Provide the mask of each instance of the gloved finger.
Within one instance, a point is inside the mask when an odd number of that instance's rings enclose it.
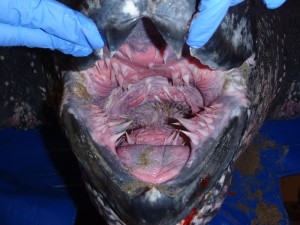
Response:
[[[266,3],[267,8],[272,9],[274,9],[279,7],[287,0],[264,0],[265,5]]]
[[[33,15],[32,21],[33,25],[40,28],[44,30],[48,33],[61,38],[69,41],[83,46],[90,45],[92,48],[97,49],[103,47],[104,43],[95,24],[94,24],[92,20],[86,17],[82,14],[69,8],[62,4],[56,1],[50,0],[41,0],[37,8],[32,11],[34,16]],[[57,26],[58,23],[61,26]]]
[[[103,47],[104,46],[104,42],[96,26],[92,20],[86,17],[82,14],[78,12],[76,12],[77,18],[79,22],[80,25],[81,23],[81,30],[90,45],[93,49],[99,49]]]
[[[92,48],[97,49],[103,47],[104,43],[95,24],[94,24],[92,20],[86,17],[82,14],[69,8],[62,4],[54,0],[0,0],[0,8],[8,9],[4,12],[0,12],[0,20],[4,21],[7,23],[33,28],[39,28],[52,35],[76,44],[84,46],[90,45]]]
[[[190,32],[187,41],[188,45],[194,48],[201,48],[211,37],[223,19],[231,3],[231,0],[201,0],[199,12],[200,11],[196,17],[192,22],[190,28]]]
[[[56,49],[66,54],[71,54],[75,56],[87,56],[92,52],[92,48],[75,44],[48,34],[43,31],[39,29],[34,29],[17,26],[18,27],[7,24],[0,24],[0,46],[25,46],[29,47],[48,48],[53,50]]]

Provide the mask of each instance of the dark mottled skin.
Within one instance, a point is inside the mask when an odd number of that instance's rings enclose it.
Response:
[[[62,92],[61,86],[62,84],[60,79],[57,75],[55,71],[57,67],[54,67],[53,53],[54,52],[42,49],[32,49],[20,47],[7,47],[3,48],[0,48],[0,91],[1,89],[0,102],[1,109],[0,114],[0,129],[4,127],[12,127],[24,129],[35,128],[41,126],[52,126],[52,124],[57,122],[56,114]],[[52,74],[56,74],[53,78]],[[61,53],[56,54],[61,55]]]
[[[286,62],[286,73],[288,82],[283,88],[280,94],[278,94],[270,110],[269,117],[276,119],[279,119],[297,116],[300,112],[300,52],[299,53],[300,45],[300,40],[299,36],[300,30],[300,18],[299,3],[296,1],[289,1],[288,4],[283,5],[279,10],[282,16],[280,17],[285,25],[280,32],[287,34],[286,39],[287,47],[285,53],[287,59]]]
[[[286,114],[287,108],[276,111],[272,109],[279,107],[288,99],[288,96],[291,91],[290,88],[293,83],[298,82],[298,89],[300,76],[299,67],[299,39],[297,34],[299,33],[299,7],[297,1],[288,1],[286,5],[276,10],[270,11],[264,11],[260,1],[255,1],[258,6],[257,15],[261,10],[262,16],[257,16],[257,32],[262,34],[256,43],[256,58],[259,58],[256,65],[258,73],[252,74],[249,78],[249,98],[252,103],[251,110],[252,111],[248,129],[245,136],[246,143],[248,143],[247,139],[247,135],[252,136],[259,128],[268,115],[272,118],[286,118],[294,114],[297,115],[298,111]],[[294,100],[299,103],[299,97]],[[287,14],[292,15],[294,16],[287,16]]]
[[[32,49],[20,48],[14,47],[16,48],[2,48],[0,51],[0,88],[1,92],[0,99],[1,108],[0,115],[0,127],[11,126],[22,128],[31,128],[35,127],[41,123],[44,112],[44,106],[46,95],[46,78],[43,74],[43,68],[41,62],[40,51]]]
[[[260,127],[269,112],[273,118],[280,118],[293,115],[298,113],[300,92],[299,73],[299,63],[300,59],[299,54],[300,45],[298,36],[300,28],[299,13],[299,3],[295,0],[288,0],[286,5],[275,11],[267,11],[259,0],[254,2],[255,6],[255,26],[253,34],[258,36],[254,45],[256,56],[256,67],[250,74],[247,85],[249,89],[248,96],[251,103],[250,109],[251,113],[250,117],[247,123],[247,128],[242,139],[241,151],[247,146]],[[15,124],[6,122],[8,118],[12,116],[16,107],[15,96],[19,102],[24,102],[31,106],[35,121],[42,121],[43,116],[42,112],[46,104],[41,92],[40,86],[44,88],[53,86],[53,79],[46,75],[39,63],[40,58],[39,54],[35,59],[34,68],[31,65],[32,60],[31,55],[37,50],[29,49],[8,48],[0,50],[0,92],[1,90],[0,103],[4,109],[0,113],[0,126],[31,127],[30,123],[22,119],[20,123]],[[97,5],[97,1],[86,1],[90,4],[84,4],[86,13],[91,11],[87,5]],[[292,111],[288,105],[287,99],[298,104]],[[90,179],[97,183],[97,177],[93,177],[93,174],[88,174]],[[55,97],[59,97],[53,102],[59,102],[60,91],[54,91],[58,93]],[[82,128],[79,123],[73,125],[79,130]],[[56,85],[53,90],[58,90],[62,85]],[[48,57],[45,68],[51,63]],[[91,190],[92,198],[97,198],[97,193],[93,195]],[[92,164],[91,167],[96,168],[97,164]],[[206,201],[217,201],[214,199],[209,199]],[[79,159],[83,165],[84,160]],[[230,180],[228,175],[225,180]],[[85,140],[88,137],[80,137]],[[60,63],[64,64],[61,58]],[[225,197],[224,193],[220,198]],[[13,101],[10,100],[13,95]],[[223,188],[221,184],[220,191]],[[57,104],[54,108],[58,108]],[[88,170],[88,166],[84,168]]]

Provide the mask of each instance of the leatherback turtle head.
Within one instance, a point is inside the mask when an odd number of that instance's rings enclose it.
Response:
[[[66,131],[83,172],[83,176],[92,199],[110,224],[130,224],[161,225],[198,223],[210,221],[211,215],[220,207],[229,183],[232,162],[241,149],[243,137],[250,115],[247,83],[254,66],[253,47],[253,34],[251,24],[250,5],[247,1],[229,10],[224,20],[210,41],[201,50],[191,49],[184,45],[190,22],[197,7],[197,1],[175,0],[152,1],[132,0],[98,0],[84,2],[82,11],[95,21],[107,42],[107,47],[86,59],[73,59],[72,67],[63,72],[64,82],[64,94],[61,106],[61,115]]]

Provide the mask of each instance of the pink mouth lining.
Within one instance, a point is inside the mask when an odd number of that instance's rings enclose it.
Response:
[[[116,54],[114,58],[98,61],[94,67],[79,73],[89,95],[93,97],[86,102],[82,102],[79,112],[86,124],[94,141],[100,145],[108,147],[114,154],[118,156],[120,161],[129,172],[141,181],[152,183],[163,183],[173,178],[181,171],[183,167],[191,165],[196,156],[195,152],[200,151],[203,143],[209,138],[215,138],[219,135],[227,120],[231,117],[232,107],[239,107],[241,103],[246,104],[245,90],[241,88],[238,92],[227,87],[226,78],[226,72],[214,71],[202,66],[196,59],[190,57],[179,60],[172,58],[167,51],[162,53],[149,46],[142,54],[131,52],[129,46],[124,45]],[[226,103],[221,100],[227,96],[233,100]]]

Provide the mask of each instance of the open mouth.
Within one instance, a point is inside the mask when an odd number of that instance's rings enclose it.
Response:
[[[219,140],[231,120],[243,113],[242,109],[248,106],[245,74],[255,64],[252,56],[241,67],[227,71],[212,70],[191,56],[186,50],[179,60],[171,47],[167,45],[150,23],[144,20],[137,25],[127,39],[113,57],[106,57],[102,60],[98,60],[93,67],[79,72],[74,72],[72,79],[80,81],[80,85],[73,81],[72,91],[77,114],[87,127],[91,137],[97,145],[105,147],[105,151],[97,149],[106,155],[106,150],[116,158],[116,162],[134,177],[143,182],[157,184],[172,180],[181,173],[184,168],[189,168],[202,160],[209,150],[203,145],[212,139]],[[71,95],[64,94],[66,98]],[[146,30],[151,30],[150,35]]]

